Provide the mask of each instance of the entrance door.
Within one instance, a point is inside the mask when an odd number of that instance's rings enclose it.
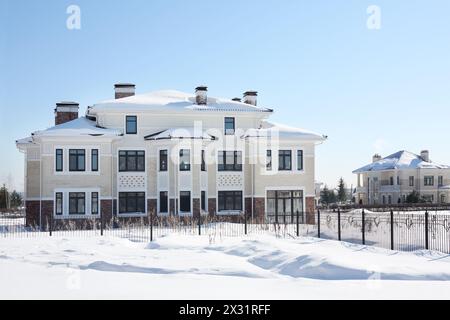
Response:
[[[272,191],[267,191],[267,217],[270,222],[281,223],[292,223],[296,222],[297,212],[298,210],[299,216],[299,222],[303,223],[303,191],[281,190],[274,190]]]

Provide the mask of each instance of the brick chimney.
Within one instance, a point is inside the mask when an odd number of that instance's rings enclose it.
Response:
[[[198,105],[207,105],[207,87],[205,86],[199,86],[195,89],[196,103]]]
[[[257,105],[257,91],[248,91],[243,94],[243,102],[247,104],[249,104],[255,106]]]
[[[56,103],[55,114],[55,125],[63,124],[64,123],[77,119],[78,117],[79,104],[76,102],[58,102],[60,103]]]
[[[426,162],[430,162],[429,153],[429,151],[427,150],[422,150],[420,155],[422,159]]]
[[[134,96],[135,94],[135,85],[130,83],[119,83],[114,85],[115,93],[115,99],[126,98],[124,97]]]

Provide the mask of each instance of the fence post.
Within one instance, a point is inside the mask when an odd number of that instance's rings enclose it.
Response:
[[[244,212],[244,216],[245,230],[245,235],[247,235],[247,214],[248,213]]]
[[[340,208],[338,208],[338,240],[341,241],[341,217]]]
[[[429,215],[428,210],[426,210],[425,215],[425,249],[428,250],[429,248]]]
[[[394,250],[394,215],[393,210],[391,210],[390,215],[390,226],[391,246],[391,250]]]
[[[49,234],[50,238],[52,236],[53,222],[53,213],[50,214],[49,230]]]
[[[362,244],[365,245],[365,211],[366,210],[362,209]]]
[[[321,234],[320,225],[321,224],[320,217],[320,209],[317,209],[318,219],[318,238],[321,238]]]
[[[104,234],[104,227],[103,222],[104,224],[103,217],[103,213],[101,209],[100,212],[100,222],[101,236],[105,235]]]
[[[153,240],[153,211],[151,211],[150,214],[150,242],[154,241]]]
[[[296,232],[298,238],[299,236],[299,212],[300,211],[296,210]]]
[[[198,222],[198,233],[200,237],[201,234],[201,216],[199,213]]]

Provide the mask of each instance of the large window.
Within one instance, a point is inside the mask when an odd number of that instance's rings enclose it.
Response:
[[[266,153],[266,169],[267,171],[271,171],[272,169],[272,152],[271,150],[267,150]]]
[[[303,191],[297,190],[271,190],[267,192],[267,217],[270,222],[278,222],[289,223],[296,222],[297,216],[297,210],[299,214],[299,223],[304,223],[303,195]]]
[[[180,194],[180,212],[191,212],[191,200],[190,191],[181,191]]]
[[[167,171],[168,169],[168,150],[160,150],[159,153],[159,171]]]
[[[126,116],[126,134],[137,134],[137,116]]]
[[[145,192],[119,192],[119,214],[136,213],[145,213]]]
[[[99,193],[97,192],[92,192],[91,195],[91,214],[93,215],[97,215],[99,212]]]
[[[297,170],[302,171],[304,167],[303,156],[303,150],[297,150]]]
[[[70,192],[69,195],[69,214],[72,215],[83,215],[86,213],[85,206],[85,193],[83,192]]]
[[[291,170],[292,168],[292,154],[291,150],[279,150],[279,170],[284,171]]]
[[[160,197],[159,202],[160,200],[160,205],[159,212],[162,213],[168,213],[168,193],[167,191],[163,191],[161,192],[160,193]]]
[[[55,196],[55,214],[58,215],[62,215],[63,213],[63,193],[61,192],[57,192]]]
[[[69,152],[69,171],[85,171],[85,150],[83,149],[70,149]]]
[[[91,171],[97,172],[98,171],[98,167],[99,159],[98,149],[92,149],[91,152]]]
[[[414,179],[415,181],[414,176],[409,176],[409,186],[412,187],[414,186]]]
[[[119,151],[119,171],[122,172],[144,172],[145,170],[145,151]]]
[[[188,149],[182,149],[179,151],[180,161],[179,165],[180,171],[190,171],[190,150]]]
[[[225,121],[224,125],[225,131],[225,135],[234,135],[235,131],[235,118],[233,117],[225,117]]]
[[[242,152],[240,151],[219,151],[218,154],[218,171],[242,171]]]
[[[242,211],[242,191],[219,191],[218,194],[218,200],[219,204],[218,205],[219,211]]]
[[[424,185],[427,186],[434,186],[434,176],[425,176],[424,179]]]
[[[443,186],[443,176],[438,176],[438,186],[441,187]]]
[[[56,171],[58,172],[62,172],[63,170],[63,149],[56,149]]]

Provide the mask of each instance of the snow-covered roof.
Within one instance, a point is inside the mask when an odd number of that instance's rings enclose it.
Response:
[[[168,111],[172,112],[199,111],[217,111],[240,112],[272,112],[272,109],[265,108],[227,99],[208,97],[207,101],[207,105],[197,105],[195,101],[195,95],[173,90],[163,90],[140,95],[136,95],[119,99],[105,101],[93,105],[90,111],[93,114],[101,110],[110,111]]]
[[[166,130],[157,132],[149,135],[145,137],[145,140],[150,140],[185,139],[197,139],[210,140],[214,140],[214,137],[210,135],[203,131],[199,131],[192,128],[172,128]]]
[[[95,121],[90,120],[85,117],[81,117],[76,119],[41,131],[37,131],[33,133],[33,136],[119,136],[123,133],[119,130],[102,128],[98,126]]]
[[[33,143],[33,140],[31,136],[29,137],[28,137],[21,139],[16,140],[16,145],[24,145],[28,144]]]
[[[253,138],[272,137],[272,138],[277,136],[281,139],[297,139],[311,141],[324,141],[327,137],[323,135],[304,129],[298,128],[276,123],[266,121],[262,121],[262,126],[258,129],[250,129],[246,131],[245,138]]]
[[[353,171],[353,173],[359,173],[371,171],[378,171],[400,169],[450,169],[450,166],[438,164],[431,161],[426,161],[420,156],[410,152],[404,150],[395,153],[380,160],[365,166]]]

